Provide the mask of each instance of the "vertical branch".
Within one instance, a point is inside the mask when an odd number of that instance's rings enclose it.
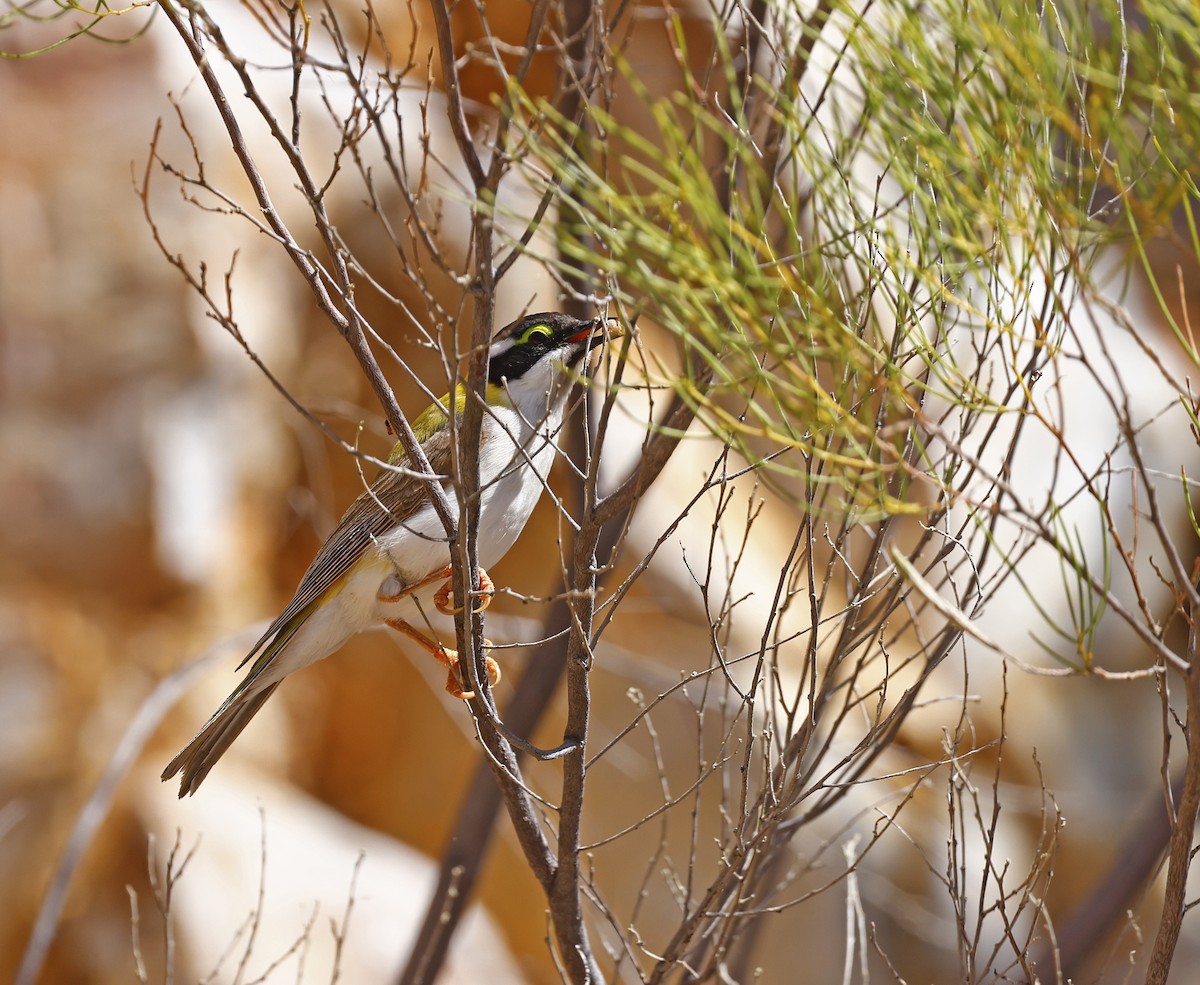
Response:
[[[474,302],[466,382],[467,396],[461,421],[451,414],[452,449],[459,510],[458,530],[452,546],[453,586],[456,598],[471,600],[478,591],[479,447],[485,409],[489,354],[495,307],[495,286],[493,205],[508,162],[499,138],[489,166],[485,171],[466,127],[449,8],[443,1],[431,4],[445,83],[449,95],[448,118],[474,186],[470,288]],[[495,725],[495,711],[482,667],[483,655],[482,617],[471,602],[461,607],[455,621],[457,643],[468,689],[475,693],[470,703],[480,737],[497,772],[505,802],[526,858],[539,882],[547,887],[553,875],[553,857],[539,824],[537,814],[521,782],[515,753]],[[535,39],[542,26],[536,21],[529,29]]]
[[[571,591],[555,605],[547,622],[547,637],[561,637],[534,660],[539,672],[525,674],[507,718],[509,728],[523,735],[532,729],[553,694],[564,669],[568,672],[569,709],[564,746],[573,748],[566,758],[557,857],[547,864],[542,856],[544,840],[524,846],[539,856],[537,873],[547,891],[557,944],[569,977],[575,981],[603,980],[588,943],[582,910],[582,888],[578,860],[585,771],[584,748],[590,704],[587,676],[590,660],[589,642],[596,586],[595,558],[600,551],[612,552],[614,545],[600,536],[615,531],[595,510],[596,460],[586,462],[587,479],[576,483],[573,516],[590,518],[584,533],[576,536],[567,573]],[[492,773],[497,762],[505,765],[496,773],[511,810],[526,811],[514,783],[516,764],[510,745],[495,731],[486,707],[474,708],[481,736],[493,758],[476,773],[443,860],[441,880],[427,910],[425,922],[401,980],[407,985],[430,981],[436,974],[482,860],[499,796]],[[594,5],[588,0],[570,0],[563,6],[562,91],[558,110],[568,119],[581,120],[595,80]],[[492,230],[487,207],[494,202],[503,154],[498,150],[476,190],[483,209],[476,219],[471,289],[477,298],[475,330],[491,321],[481,313],[490,310],[496,275],[491,263]],[[487,369],[484,337],[474,335],[467,389],[481,397]],[[535,10],[518,76],[522,76],[535,49],[548,4],[543,1]],[[581,318],[589,316],[586,299],[592,292],[579,274],[565,309]],[[582,433],[587,421],[574,414],[567,423],[571,450],[582,460],[589,446]],[[437,12],[440,51],[452,52],[449,18],[443,9]],[[460,433],[466,450],[472,448],[472,421],[465,414]],[[465,568],[470,571],[470,521],[465,520],[460,529],[465,540]],[[509,118],[500,119],[501,145]],[[457,84],[452,77],[447,86],[456,93]],[[464,457],[465,468],[478,467]]]
[[[1186,707],[1186,758],[1183,785],[1174,817],[1169,844],[1167,873],[1162,915],[1151,952],[1146,978],[1147,985],[1165,985],[1169,972],[1187,908],[1186,898],[1187,880],[1193,853],[1192,848],[1197,820],[1200,810],[1200,607],[1193,605],[1190,611],[1190,626],[1186,670],[1184,674]]]
[[[478,589],[478,551],[479,445],[485,411],[490,342],[495,319],[496,266],[494,260],[494,213],[500,184],[510,165],[506,144],[510,111],[507,98],[500,109],[494,147],[486,170],[470,136],[464,111],[449,6],[445,1],[431,4],[446,90],[449,95],[447,114],[461,156],[472,178],[474,199],[469,287],[474,302],[465,387],[468,394],[461,421],[451,417],[453,455],[459,500],[459,528],[452,553],[454,590],[458,598],[469,599]],[[470,656],[464,661],[467,683],[477,696],[471,703],[477,718],[494,714],[494,707],[479,695],[486,693],[483,673],[482,618],[468,605],[456,619],[456,633],[459,652]],[[539,0],[532,11],[523,57],[514,78],[520,83],[529,69],[546,16],[550,0]],[[503,741],[496,731],[496,741]]]
[[[500,182],[509,164],[505,153],[508,113],[502,109],[494,152],[485,171],[470,143],[462,107],[448,6],[434,3],[434,19],[450,103],[450,123],[474,183],[476,209],[473,215],[470,289],[475,304],[467,365],[466,387],[467,397],[455,444],[460,520],[454,551],[454,588],[457,598],[468,599],[477,588],[478,550],[479,441],[485,412],[489,346],[495,311],[494,210]],[[481,739],[496,770],[502,794],[528,861],[547,893],[560,950],[572,981],[601,981],[600,973],[590,952],[582,919],[577,855],[579,814],[582,804],[582,744],[573,757],[579,790],[565,810],[559,833],[558,858],[552,856],[533,807],[520,782],[516,754],[494,724],[495,709],[482,672],[482,620],[469,604],[455,623],[460,652],[471,656],[464,663],[468,686],[476,693],[471,704]],[[518,80],[529,67],[549,5],[542,1],[533,12]],[[572,612],[573,631],[566,661],[570,667],[584,648],[581,641],[591,623],[591,612]],[[426,980],[436,948],[445,946],[429,935],[422,968],[412,961],[405,975],[415,981]],[[576,713],[568,726],[568,736],[586,735],[586,681],[582,699],[585,709],[582,726]],[[583,5],[584,19],[571,34],[586,46],[586,30],[591,8]],[[563,827],[571,834],[564,845]]]
[[[580,839],[586,777],[586,755],[591,703],[589,675],[592,662],[591,641],[597,586],[597,550],[601,527],[595,520],[596,482],[599,461],[594,455],[586,464],[580,530],[575,534],[569,571],[568,602],[571,630],[566,648],[567,718],[562,739],[574,748],[564,757],[557,844],[557,868],[549,896],[559,953],[571,982],[603,982],[590,945],[583,913],[583,889],[579,860]],[[583,112],[590,93],[585,89],[595,62],[595,12],[592,0],[564,0],[562,11],[566,46],[563,55],[563,90],[558,109],[566,119],[579,121],[581,129],[588,127]],[[587,268],[571,273],[568,283],[574,288],[567,309],[578,317],[587,317],[585,298],[595,292],[585,281]],[[589,426],[584,412],[575,423],[576,429]],[[577,201],[570,189],[566,190],[571,202]],[[589,442],[580,442],[590,451]]]
[[[469,903],[491,843],[502,798],[494,764],[486,755],[480,759],[464,796],[441,858],[438,883],[426,908],[424,920],[397,985],[427,985],[437,980],[453,937]],[[535,729],[560,682],[565,665],[566,637],[572,624],[565,599],[558,600],[552,609],[540,636],[549,641],[535,650],[504,714],[504,723],[513,734],[528,735]],[[545,870],[552,873],[553,860],[547,859]]]

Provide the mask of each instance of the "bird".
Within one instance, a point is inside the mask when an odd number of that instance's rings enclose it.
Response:
[[[434,509],[425,480],[404,467],[409,459],[398,442],[376,480],[353,502],[315,556],[289,602],[237,668],[251,664],[243,678],[197,734],[162,771],[163,782],[181,774],[178,796],[193,795],[215,764],[286,676],[334,653],[355,633],[386,624],[416,642],[448,667],[446,690],[468,699],[456,652],[441,645],[412,623],[424,621],[428,602],[443,613],[454,614],[449,547],[443,524]],[[624,333],[616,319],[578,319],[555,311],[524,316],[499,330],[490,343],[485,409],[479,451],[478,576],[477,608],[485,608],[494,590],[486,569],[499,561],[518,539],[546,484],[569,393],[590,350]],[[466,387],[461,384],[414,419],[412,427],[434,473],[452,483],[452,412],[460,420],[466,405]],[[501,672],[493,657],[484,657],[490,685],[498,683]],[[449,495],[452,514],[457,515],[457,497]]]

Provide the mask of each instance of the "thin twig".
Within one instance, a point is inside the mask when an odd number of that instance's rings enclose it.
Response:
[[[241,651],[260,635],[264,625],[255,624],[239,632],[225,637],[196,658],[164,678],[142,702],[131,720],[94,789],[81,808],[52,877],[29,938],[13,985],[32,985],[37,980],[55,934],[73,877],[99,827],[105,819],[119,785],[133,765],[145,744],[154,733],[167,713],[199,676],[232,650]]]
[[[266,221],[309,286],[320,309],[349,344],[406,453],[414,471],[426,477],[426,491],[449,537],[453,535],[456,523],[447,498],[366,341],[357,313],[350,302],[348,272],[336,243],[317,188],[299,154],[299,149],[292,146],[259,94],[245,62],[234,53],[202,6],[193,0],[183,0],[191,17],[192,29],[171,0],[158,0],[158,5],[186,47],[201,76],[220,115],[237,158]],[[266,181],[246,140],[231,101],[217,77],[213,62],[205,47],[199,23],[216,44],[222,57],[237,71],[245,87],[246,96],[251,99],[289,157],[317,220],[317,225],[339,271],[345,311],[331,298],[320,270],[294,236],[273,202]]]

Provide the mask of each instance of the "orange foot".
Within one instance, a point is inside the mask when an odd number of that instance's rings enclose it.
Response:
[[[435,608],[440,612],[447,615],[457,615],[462,609],[454,605],[453,590],[453,583],[450,579],[437,591],[434,597]],[[481,568],[478,570],[479,588],[478,604],[475,611],[481,612],[489,606],[495,593],[495,587],[493,581],[485,570]],[[443,573],[439,573],[438,577],[444,577]]]
[[[447,648],[428,637],[402,619],[386,620],[387,625],[414,640],[448,668],[446,691],[457,698],[467,699],[474,697],[475,691],[465,691],[463,687],[464,682],[459,656],[456,650]],[[485,655],[486,672],[490,686],[494,687],[501,679],[501,672],[498,664],[492,657]],[[485,650],[490,648],[495,644],[484,638],[483,643]]]

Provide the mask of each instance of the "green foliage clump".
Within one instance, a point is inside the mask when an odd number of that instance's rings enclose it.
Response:
[[[880,0],[861,9],[839,2],[821,5],[806,19],[791,5],[777,5],[748,79],[738,74],[748,51],[713,24],[711,57],[696,59],[677,21],[673,37],[682,83],[672,93],[652,94],[629,64],[616,61],[625,85],[648,109],[650,125],[638,131],[595,104],[581,123],[560,118],[548,103],[525,101],[525,136],[538,164],[556,177],[561,217],[559,261],[577,271],[599,271],[626,315],[655,323],[676,339],[676,351],[660,361],[657,374],[692,406],[700,420],[752,462],[823,485],[830,508],[856,507],[866,516],[925,510],[945,499],[962,456],[929,451],[948,406],[960,413],[957,428],[977,426],[981,415],[1027,413],[1028,383],[1057,355],[1070,305],[1085,291],[1098,248],[1124,238],[1140,244],[1168,226],[1172,211],[1194,199],[1195,187],[1183,168],[1200,147],[1196,68],[1200,55],[1192,18],[1177,4],[1161,3],[1136,27],[1121,20],[1122,6],[1100,9],[1027,3]],[[1004,386],[983,366],[997,353],[1008,370]]]

